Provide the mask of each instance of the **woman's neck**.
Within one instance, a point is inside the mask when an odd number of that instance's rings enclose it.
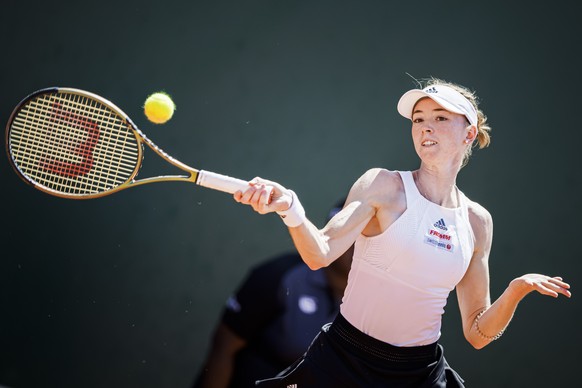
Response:
[[[431,169],[421,165],[419,169],[413,172],[414,180],[419,191],[426,199],[438,205],[449,208],[454,208],[459,206],[456,184],[456,179],[458,172],[445,172]]]

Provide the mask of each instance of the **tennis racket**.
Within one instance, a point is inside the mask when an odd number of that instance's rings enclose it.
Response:
[[[166,181],[186,181],[208,188],[230,193],[248,188],[248,182],[216,173],[194,169],[177,160],[166,153],[145,136],[124,112],[108,100],[89,92],[70,88],[49,88],[34,92],[21,101],[11,114],[6,131],[6,145],[9,158],[17,174],[26,182],[46,193],[60,197],[75,199],[84,199],[100,197],[128,188],[150,183]],[[144,153],[143,144],[147,144],[152,150],[169,163],[184,171],[189,175],[159,176],[135,180],[143,161]]]

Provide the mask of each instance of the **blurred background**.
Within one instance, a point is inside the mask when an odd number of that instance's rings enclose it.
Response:
[[[0,20],[1,77],[0,118],[5,124],[16,103],[33,91],[54,85],[87,89],[116,103],[165,151],[191,166],[247,179],[259,176],[276,180],[298,192],[310,218],[322,226],[328,208],[347,192],[355,180],[370,167],[410,170],[419,167],[410,137],[410,123],[398,115],[395,105],[403,92],[416,86],[413,78],[438,77],[475,88],[493,128],[491,148],[477,152],[458,178],[460,189],[491,212],[496,226],[490,265],[492,298],[497,298],[513,278],[532,271],[562,276],[574,286],[571,301],[532,295],[522,302],[504,338],[477,352],[463,338],[454,292],[445,313],[442,341],[448,361],[465,379],[468,387],[576,386],[582,312],[576,291],[582,275],[579,232],[581,180],[578,142],[582,128],[578,106],[581,24],[571,1],[535,2],[523,6],[507,1],[442,1],[318,0],[110,1],[84,2],[65,0],[57,2],[4,0]],[[199,370],[222,305],[251,266],[293,247],[285,227],[275,215],[260,216],[234,202],[229,195],[183,183],[163,183],[139,187],[97,200],[75,201],[48,196],[20,181],[5,157],[0,158],[0,215],[0,384],[12,388],[43,387],[188,387]],[[141,111],[146,96],[160,89],[170,94],[178,107],[173,119],[165,125],[150,124]],[[139,176],[177,172],[150,152]]]

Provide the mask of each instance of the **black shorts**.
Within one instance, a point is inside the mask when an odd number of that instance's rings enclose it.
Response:
[[[366,335],[354,327],[340,314],[331,324],[325,325],[310,346],[305,355],[274,378],[257,381],[256,385],[263,388],[304,388],[311,387],[326,388],[353,387],[438,388],[464,387],[463,380],[455,371],[451,369],[444,358],[442,346],[436,343],[430,345],[414,347],[399,347],[390,345]]]

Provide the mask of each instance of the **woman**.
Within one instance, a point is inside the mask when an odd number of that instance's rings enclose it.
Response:
[[[398,102],[398,112],[412,121],[412,139],[420,161],[419,169],[412,172],[401,172],[375,168],[366,172],[351,188],[345,207],[321,230],[308,221],[295,193],[274,182],[256,178],[245,192],[235,192],[235,201],[250,205],[261,214],[277,211],[283,219],[303,260],[312,270],[327,266],[355,242],[354,258],[339,316],[318,335],[303,358],[274,379],[263,382],[268,386],[360,386],[463,387],[463,381],[447,364],[439,343],[441,319],[449,292],[456,287],[465,339],[478,350],[501,336],[512,317],[520,300],[533,291],[555,297],[561,294],[570,298],[569,286],[561,278],[529,273],[511,281],[504,293],[491,305],[489,289],[488,259],[492,241],[493,227],[491,215],[481,205],[468,199],[456,186],[457,175],[468,160],[473,146],[486,147],[490,140],[486,117],[478,108],[476,96],[465,87],[431,78],[424,88],[407,91]]]

